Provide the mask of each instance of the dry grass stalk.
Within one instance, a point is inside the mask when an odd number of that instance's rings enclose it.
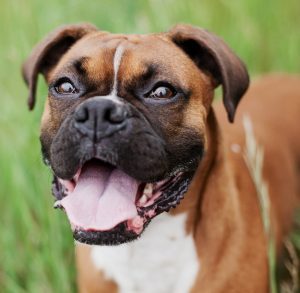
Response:
[[[263,148],[259,146],[255,138],[253,130],[252,122],[248,116],[244,116],[243,122],[245,131],[245,143],[244,158],[250,174],[256,189],[258,198],[260,205],[260,209],[265,233],[267,241],[267,247],[269,274],[270,293],[277,293],[276,278],[276,257],[274,237],[272,229],[270,213],[270,201],[269,196],[268,187],[266,183],[263,178],[263,163],[264,155]]]

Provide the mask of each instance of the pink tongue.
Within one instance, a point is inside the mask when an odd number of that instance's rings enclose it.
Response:
[[[137,212],[135,202],[138,186],[138,182],[121,171],[107,166],[91,162],[84,166],[80,175],[74,191],[62,199],[61,204],[64,208],[71,224],[87,230],[95,230],[102,231],[111,229],[122,222],[137,216]]]

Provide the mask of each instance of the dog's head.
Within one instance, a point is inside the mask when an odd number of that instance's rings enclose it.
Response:
[[[167,33],[144,35],[118,35],[100,31],[89,23],[61,27],[39,43],[25,63],[23,69],[24,78],[29,87],[29,108],[33,109],[38,73],[43,74],[49,86],[49,91],[42,120],[40,137],[44,159],[54,172],[53,192],[57,200],[56,205],[66,211],[72,227],[75,239],[89,244],[117,244],[137,238],[154,216],[176,206],[182,198],[197,167],[207,148],[206,120],[211,107],[214,90],[220,83],[223,87],[223,101],[230,121],[232,122],[236,108],[248,85],[248,76],[244,66],[237,56],[219,38],[205,30],[185,25],[176,26]]]

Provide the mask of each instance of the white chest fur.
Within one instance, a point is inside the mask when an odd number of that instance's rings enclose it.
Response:
[[[153,220],[143,234],[141,238],[131,243],[113,247],[95,246],[92,249],[92,258],[96,267],[102,271],[107,278],[116,281],[121,293],[182,293],[189,292],[194,282],[199,268],[199,264],[192,235],[186,235],[185,228],[186,214],[180,214],[176,216],[172,216],[164,213]]]

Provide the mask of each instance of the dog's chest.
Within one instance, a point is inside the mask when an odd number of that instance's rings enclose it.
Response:
[[[120,292],[125,293],[135,293],[139,292],[146,293],[167,293],[171,292],[176,293],[184,293],[189,291],[193,285],[197,273],[199,268],[199,263],[192,235],[187,235],[185,231],[186,214],[180,214],[175,216],[171,216],[166,213],[159,216],[152,221],[140,239],[134,242],[114,247],[97,246],[93,247],[91,256],[96,267],[103,272],[108,279],[114,280],[117,284]]]

